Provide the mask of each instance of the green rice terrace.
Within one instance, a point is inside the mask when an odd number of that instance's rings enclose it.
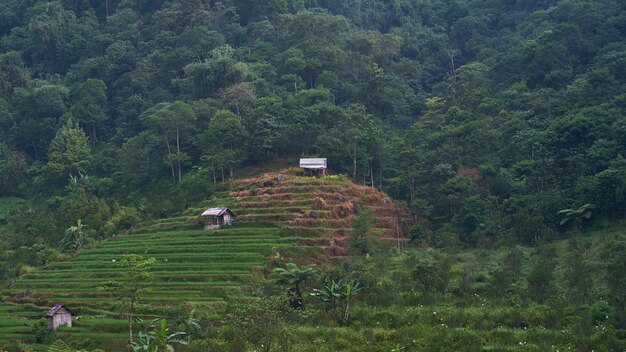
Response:
[[[158,230],[154,229],[120,236],[96,248],[84,250],[80,255],[69,260],[51,263],[43,269],[35,271],[18,279],[13,288],[4,292],[16,303],[42,307],[37,313],[24,316],[15,310],[7,312],[20,321],[20,325],[4,324],[0,334],[4,348],[9,340],[28,337],[28,318],[42,318],[45,308],[56,302],[63,302],[78,311],[92,312],[115,305],[115,300],[105,292],[100,292],[96,289],[104,282],[120,275],[122,270],[116,263],[124,254],[139,254],[156,259],[151,281],[145,284],[151,289],[145,294],[143,301],[155,305],[174,305],[181,302],[194,302],[204,304],[222,304],[227,301],[235,301],[246,297],[242,290],[256,272],[264,266],[268,255],[271,251],[293,247],[294,239],[279,236],[277,227],[261,226],[254,227],[234,226],[220,231],[189,230]],[[79,320],[78,329],[72,327],[71,334],[86,337],[124,340],[124,322],[112,320],[105,326],[103,331],[92,331],[89,327],[90,323],[86,320]]]
[[[288,175],[281,176],[281,181],[274,180],[277,174],[268,174],[260,177],[233,182],[231,189],[199,206],[188,210],[181,216],[153,221],[143,224],[129,233],[120,234],[92,248],[84,248],[80,254],[65,261],[53,262],[18,278],[10,288],[3,291],[5,301],[12,302],[0,307],[0,346],[6,349],[16,348],[16,341],[32,342],[39,321],[53,304],[61,302],[67,305],[80,316],[71,329],[63,328],[59,330],[59,335],[89,338],[123,349],[125,342],[125,321],[111,313],[116,307],[116,297],[98,289],[104,283],[123,274],[124,268],[117,263],[125,254],[137,254],[157,260],[151,269],[152,278],[143,285],[148,289],[141,300],[155,309],[146,311],[145,317],[159,316],[159,307],[172,307],[182,303],[220,306],[246,300],[246,291],[255,277],[263,277],[263,271],[272,255],[293,256],[295,261],[320,261],[341,259],[346,256],[347,237],[357,206],[368,206],[378,218],[371,233],[380,239],[394,244],[406,241],[404,232],[409,220],[407,213],[397,207],[383,194],[368,187],[355,185],[343,179],[330,177],[324,180]],[[204,230],[202,221],[198,216],[207,206],[227,205],[237,215],[237,223],[217,230]]]

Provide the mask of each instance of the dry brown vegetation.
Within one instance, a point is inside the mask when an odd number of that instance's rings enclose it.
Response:
[[[303,177],[297,167],[276,172],[263,174],[259,176],[234,181],[231,185],[233,190],[228,196],[234,199],[239,205],[234,207],[239,220],[245,222],[273,222],[297,230],[316,229],[315,234],[299,241],[299,245],[323,248],[323,255],[333,259],[348,256],[349,244],[348,238],[354,218],[363,207],[371,210],[375,218],[374,228],[370,232],[370,236],[385,240],[396,241],[399,235],[404,242],[408,239],[408,231],[413,222],[405,208],[396,205],[386,194],[368,186],[330,179]]]

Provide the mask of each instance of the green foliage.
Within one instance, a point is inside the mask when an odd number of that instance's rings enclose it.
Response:
[[[243,306],[230,312],[226,317],[226,321],[235,329],[236,336],[242,335],[258,349],[267,352],[271,351],[282,327],[281,322],[286,315],[287,303],[286,297],[278,295],[268,297],[252,298]],[[233,345],[241,346],[243,343],[234,337]]]
[[[118,205],[114,210],[113,215],[107,225],[109,228],[109,232],[124,230],[129,230],[138,224],[140,220],[140,216],[138,210],[133,207],[124,207]]]
[[[189,342],[183,337],[187,337],[187,333],[181,331],[170,333],[165,319],[155,319],[146,324],[139,318],[139,324],[143,326],[139,334],[139,338],[137,342],[131,342],[132,351],[147,352],[173,352],[175,344],[185,345]]]
[[[53,344],[49,346],[48,351],[49,352],[73,352],[73,351],[64,341],[60,340],[56,340]]]
[[[242,169],[282,158],[316,155],[328,157],[332,172],[348,174],[353,181],[382,189],[395,199],[405,201],[417,223],[413,237],[442,255],[409,256],[376,263],[393,274],[369,268],[367,285],[371,303],[389,301],[384,292],[403,302],[445,301],[464,291],[485,294],[515,304],[554,306],[554,311],[537,320],[548,325],[571,313],[558,307],[564,291],[579,298],[577,312],[601,298],[608,298],[616,318],[596,331],[582,315],[559,335],[540,331],[522,332],[510,325],[480,327],[479,338],[464,330],[412,330],[408,322],[399,336],[424,335],[425,339],[386,341],[380,347],[365,343],[365,336],[345,331],[320,332],[334,341],[306,347],[393,349],[459,349],[458,341],[467,340],[467,349],[501,350],[512,349],[547,350],[570,338],[572,349],[625,350],[616,340],[624,327],[622,240],[606,246],[602,270],[587,272],[598,265],[595,246],[568,249],[573,255],[554,254],[559,263],[516,252],[492,257],[485,253],[485,268],[469,270],[463,258],[451,262],[443,258],[465,247],[498,250],[499,246],[532,245],[529,253],[558,238],[559,224],[588,230],[623,218],[626,201],[626,165],[622,154],[626,144],[624,9],[620,1],[403,1],[177,1],[4,1],[0,10],[0,199],[15,195],[30,200],[25,210],[18,205],[0,220],[0,271],[3,283],[59,256],[53,250],[67,225],[79,218],[89,225],[87,238],[138,227],[142,220],[172,216],[214,194],[213,183],[238,176]],[[83,180],[64,192],[68,174]],[[367,341],[391,332],[368,329]],[[356,237],[360,252],[371,252],[368,243]],[[179,225],[168,221],[149,225],[162,229]],[[463,294],[461,306],[468,312],[469,295]],[[582,278],[580,283],[562,279],[571,275]],[[432,347],[429,341],[447,340]],[[593,203],[594,209],[576,207]]]
[[[214,115],[209,123],[207,128],[202,137],[202,144],[205,151],[202,158],[213,171],[213,179],[216,179],[215,174],[217,169],[221,169],[222,181],[224,183],[224,169],[230,170],[230,178],[233,178],[233,169],[241,164],[245,158],[245,141],[247,137],[247,132],[244,127],[240,117],[226,110],[220,110]]]
[[[333,310],[340,302],[345,302],[345,310],[343,316],[343,322],[348,322],[350,314],[350,301],[353,296],[364,289],[364,288],[358,281],[354,280],[347,281],[342,279],[337,282],[330,278],[325,278],[324,285],[321,289],[314,289],[311,295],[318,298],[325,303]]]
[[[129,334],[129,342],[133,343],[133,325],[137,307],[140,303],[144,293],[148,290],[142,285],[153,275],[150,271],[156,260],[153,258],[144,258],[143,256],[135,254],[128,254],[123,256],[117,265],[124,270],[118,279],[106,282],[97,290],[110,292],[114,295],[122,302],[123,307],[123,311],[127,318]]]
[[[570,222],[575,222],[577,229],[581,229],[585,220],[589,220],[592,215],[592,209],[594,209],[594,206],[590,204],[585,204],[580,207],[576,209],[564,209],[559,211],[558,214],[562,215],[563,219],[561,220],[560,225],[562,226]]]
[[[298,309],[303,307],[302,292],[301,285],[308,279],[316,275],[315,264],[306,265],[299,267],[293,263],[286,263],[284,268],[277,267],[272,270],[272,275],[274,275],[273,282],[284,285],[292,286],[293,298],[292,296],[291,303],[292,307]]]
[[[92,156],[85,133],[70,118],[66,124],[58,130],[54,138],[50,144],[48,152],[48,162],[43,169],[43,174],[46,180],[53,182],[58,182],[59,178],[63,178],[72,174],[85,174],[92,160]]]
[[[0,170],[2,195],[59,194],[67,175],[89,172],[98,182],[96,196],[110,203],[139,206],[146,193],[168,194],[172,200],[149,200],[164,206],[149,215],[177,211],[176,202],[196,202],[210,182],[200,182],[198,174],[214,181],[234,178],[240,169],[284,157],[318,155],[327,157],[333,171],[350,175],[353,181],[376,187],[411,205],[412,215],[425,221],[433,232],[455,233],[465,245],[488,246],[511,242],[527,244],[549,239],[554,224],[561,220],[556,212],[571,204],[595,204],[594,218],[620,217],[626,199],[623,155],[624,75],[620,3],[610,0],[597,5],[560,0],[549,3],[498,4],[490,2],[451,3],[439,0],[427,4],[370,0],[353,3],[345,1],[276,1],[262,5],[250,1],[188,4],[183,2],[107,1],[103,3],[68,1],[19,5],[11,1],[1,13],[0,98]],[[531,231],[512,224],[520,197],[527,212],[526,223],[536,222]],[[101,233],[101,225],[76,213],[72,218],[80,217]]]
[[[536,302],[541,304],[554,297],[556,288],[555,284],[554,271],[555,265],[554,250],[551,248],[547,248],[545,253],[541,253],[539,258],[535,262],[527,278],[527,295]]]
[[[81,219],[77,219],[76,226],[73,225],[67,228],[65,232],[64,236],[59,243],[60,246],[69,248],[75,251],[75,252],[79,252],[82,245],[82,241],[85,236],[83,229],[87,225],[82,224]]]
[[[373,212],[369,209],[361,206],[352,223],[352,230],[350,236],[350,243],[352,248],[358,253],[362,255],[369,253],[370,249],[368,245],[368,234],[375,223],[376,219],[373,215]]]

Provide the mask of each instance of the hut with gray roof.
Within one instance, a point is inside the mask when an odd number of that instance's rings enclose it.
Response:
[[[327,167],[327,158],[301,158],[299,165],[304,171],[305,175],[310,176],[314,176],[319,177],[325,175],[325,171]]]
[[[48,328],[52,331],[56,331],[59,326],[63,326],[72,327],[72,313],[65,305],[61,304],[56,304],[48,311],[46,315],[48,319]]]
[[[213,208],[209,208],[202,213],[201,217],[205,219],[204,229],[215,229],[219,228],[224,225],[231,225],[235,218],[234,214],[229,208],[225,207],[217,207]]]

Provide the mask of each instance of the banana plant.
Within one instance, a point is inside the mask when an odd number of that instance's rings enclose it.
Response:
[[[359,285],[361,284],[355,280],[353,280],[344,284],[343,289],[342,295],[345,301],[345,307],[344,322],[347,322],[349,319],[350,303],[351,297],[363,289],[363,286]]]
[[[58,244],[62,247],[66,247],[72,249],[77,252],[79,252],[82,244],[82,241],[85,235],[83,228],[87,226],[81,223],[81,219],[78,219],[76,225],[77,226],[72,225],[65,230],[64,236]]]
[[[359,282],[355,280],[347,281],[341,280],[337,281],[327,278],[322,289],[314,289],[311,295],[316,297],[326,303],[331,307],[336,307],[340,302],[345,301],[344,322],[349,321],[350,305],[350,301],[352,297],[363,289]]]
[[[188,343],[186,339],[187,333],[179,331],[170,334],[169,331],[166,320],[157,318],[146,324],[142,319],[137,319],[141,326],[142,324],[142,329],[139,334],[139,340],[130,344],[134,352],[174,352],[174,344],[186,345]]]
[[[556,213],[564,216],[562,220],[560,221],[560,225],[563,226],[573,221],[579,232],[581,230],[585,220],[589,220],[591,218],[594,207],[592,204],[585,204],[580,207],[576,209],[563,209]]]

